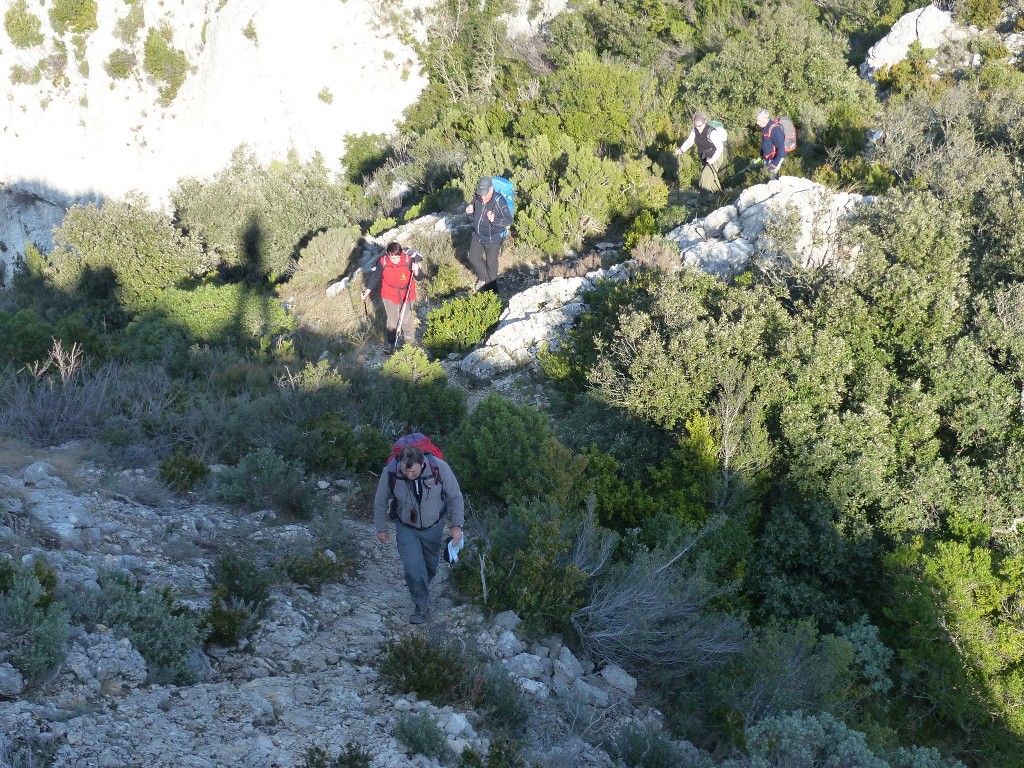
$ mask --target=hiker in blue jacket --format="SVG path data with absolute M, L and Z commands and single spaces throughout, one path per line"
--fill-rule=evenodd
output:
M 513 216 L 503 196 L 495 193 L 491 177 L 481 177 L 478 182 L 473 200 L 464 211 L 472 216 L 472 233 L 468 256 L 468 260 L 478 280 L 473 290 L 484 290 L 497 292 L 498 262 L 507 228 L 513 223 Z
M 755 120 L 758 127 L 762 133 L 761 156 L 765 163 L 768 171 L 773 177 L 777 176 L 780 166 L 787 156 L 785 135 L 785 131 L 779 120 L 773 120 L 767 109 L 761 109 L 757 114 Z

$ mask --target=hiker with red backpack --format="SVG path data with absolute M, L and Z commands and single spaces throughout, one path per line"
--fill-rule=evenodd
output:
M 414 250 L 402 247 L 398 242 L 390 242 L 368 276 L 362 295 L 364 303 L 373 290 L 379 286 L 381 298 L 385 309 L 388 344 L 391 349 L 397 349 L 399 334 L 405 343 L 411 343 L 415 340 L 414 331 L 415 315 L 410 306 L 416 297 L 416 281 L 421 269 L 422 255 Z
M 477 278 L 474 290 L 497 292 L 498 261 L 508 229 L 513 221 L 514 213 L 511 202 L 513 194 L 511 182 L 502 177 L 481 177 L 477 184 L 473 199 L 464 211 L 471 216 L 472 224 L 471 240 L 467 258 Z
M 374 516 L 377 539 L 383 544 L 387 542 L 389 516 L 395 521 L 397 547 L 404 566 L 405 580 L 414 604 L 414 611 L 408 620 L 415 625 L 429 621 L 430 611 L 429 586 L 437 571 L 445 528 L 443 521 L 446 514 L 449 522 L 452 545 L 457 548 L 461 544 L 464 519 L 464 500 L 456 478 L 449 465 L 443 459 L 441 451 L 424 435 L 415 432 L 393 444 L 392 455 L 381 475 L 374 501 Z
M 796 136 L 792 121 L 785 117 L 772 118 L 767 109 L 762 109 L 756 114 L 755 121 L 762 134 L 761 151 L 761 156 L 769 173 L 774 177 L 778 175 L 779 169 L 787 154 L 796 148 Z

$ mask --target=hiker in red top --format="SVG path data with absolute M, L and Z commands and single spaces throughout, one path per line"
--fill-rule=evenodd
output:
M 397 242 L 391 242 L 387 245 L 385 253 L 374 266 L 366 280 L 366 285 L 362 293 L 364 302 L 375 288 L 379 287 L 387 318 L 387 335 L 389 348 L 397 347 L 397 334 L 401 317 L 401 337 L 405 343 L 412 343 L 415 338 L 414 333 L 415 315 L 411 307 L 416 295 L 416 281 L 421 270 L 422 255 L 414 250 L 404 248 Z

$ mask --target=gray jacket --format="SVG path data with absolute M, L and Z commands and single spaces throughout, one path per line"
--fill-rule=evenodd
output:
M 421 499 L 417 502 L 415 490 L 415 481 L 407 480 L 397 469 L 397 460 L 390 461 L 381 475 L 374 502 L 375 531 L 382 533 L 388 530 L 388 503 L 391 496 L 390 475 L 395 472 L 394 496 L 397 501 L 398 522 L 417 528 L 429 528 L 438 522 L 446 511 L 451 525 L 461 527 L 464 523 L 464 498 L 454 474 L 447 463 L 432 456 L 426 456 L 427 463 L 419 478 L 422 484 Z M 416 523 L 412 522 L 412 511 L 416 511 Z M 436 479 L 430 464 L 437 468 Z

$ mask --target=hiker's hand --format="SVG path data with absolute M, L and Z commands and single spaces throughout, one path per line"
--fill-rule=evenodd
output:
M 450 532 L 453 544 L 457 545 L 461 541 L 462 537 L 462 528 L 458 526 L 453 526 L 450 528 Z
M 361 297 L 364 302 L 369 296 L 371 292 L 371 290 L 367 288 L 368 289 L 364 289 L 361 293 Z
M 472 214 L 474 211 L 474 206 L 471 202 L 471 204 L 467 205 L 465 209 L 465 213 L 468 214 Z
M 388 537 L 388 531 L 378 532 L 376 533 L 377 538 L 381 544 L 386 544 Z
M 420 265 L 414 262 L 411 268 L 412 274 L 416 277 L 418 277 L 420 273 Z
M 494 212 L 495 211 L 491 210 L 486 212 L 486 217 L 488 221 L 493 223 L 494 219 Z

